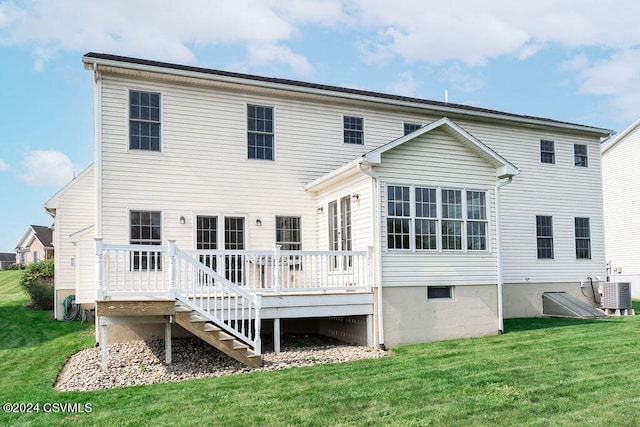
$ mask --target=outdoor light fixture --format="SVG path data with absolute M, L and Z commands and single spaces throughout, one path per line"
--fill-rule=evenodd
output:
M 359 194 L 354 194 L 350 197 L 353 199 L 351 200 L 355 202 L 359 201 Z
M 261 219 L 257 219 L 256 222 L 256 226 L 260 227 L 262 226 L 262 222 Z
M 323 207 L 318 207 L 317 209 L 317 213 L 319 213 L 319 214 L 323 212 Z
M 183 225 L 185 224 L 185 217 L 183 216 L 182 215 L 179 219 L 179 223 Z

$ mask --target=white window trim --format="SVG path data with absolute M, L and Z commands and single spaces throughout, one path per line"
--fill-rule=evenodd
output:
M 216 243 L 218 250 L 225 250 L 224 221 L 225 217 L 243 218 L 245 227 L 244 232 L 244 240 L 243 244 L 245 249 L 243 250 L 248 250 L 248 243 L 251 241 L 250 236 L 250 225 L 248 219 L 249 218 L 248 214 L 221 213 L 199 212 L 193 212 L 192 217 L 192 223 L 191 227 L 192 231 L 192 246 L 193 250 L 197 250 L 197 216 L 217 217 L 217 241 Z
M 165 124 L 164 111 L 164 94 L 158 88 L 149 88 L 127 87 L 126 94 L 127 118 L 126 127 L 127 131 L 126 146 L 126 152 L 131 153 L 146 153 L 159 155 L 164 153 L 165 139 L 164 131 L 165 129 L 164 122 Z M 151 150 L 133 149 L 130 147 L 131 135 L 130 130 L 131 126 L 130 124 L 132 119 L 131 117 L 130 94 L 133 91 L 151 93 L 155 93 L 159 94 L 160 112 L 160 151 Z M 130 210 L 136 210 L 135 208 Z
M 366 117 L 360 114 L 350 114 L 346 113 L 342 114 L 340 127 L 341 131 L 341 142 L 343 146 L 363 147 L 367 147 L 367 128 L 366 121 L 367 123 Z M 360 118 L 362 119 L 362 123 L 363 131 L 362 129 L 363 144 L 353 144 L 344 142 L 344 121 L 345 117 Z
M 487 254 L 492 253 L 491 234 L 491 214 L 490 191 L 486 189 L 447 187 L 424 184 L 409 184 L 387 183 L 385 185 L 386 194 L 385 199 L 385 207 L 384 240 L 388 242 L 388 229 L 386 223 L 386 219 L 391 218 L 402 218 L 410 220 L 409 235 L 410 242 L 409 249 L 402 249 L 390 248 L 385 243 L 385 249 L 390 252 L 445 253 L 468 253 Z M 415 240 L 415 222 L 416 218 L 415 199 L 415 187 L 422 188 L 431 188 L 436 189 L 437 213 L 436 237 L 437 241 L 437 249 L 416 249 Z M 462 250 L 450 249 L 443 249 L 442 240 L 442 221 L 446 219 L 442 217 L 442 190 L 462 191 L 462 219 L 447 218 L 456 221 L 460 221 L 463 223 L 462 232 Z M 388 187 L 409 187 L 410 217 L 400 217 L 388 215 L 387 201 L 388 193 Z M 485 193 L 486 200 L 485 213 L 487 219 L 483 221 L 471 220 L 468 219 L 466 192 L 480 192 Z M 468 222 L 486 222 L 486 250 L 469 250 L 467 245 L 468 241 L 467 236 L 467 226 Z
M 592 238 L 593 233 L 592 226 L 593 222 L 591 216 L 577 216 L 577 215 L 573 217 L 574 250 L 575 260 L 579 262 L 588 261 L 593 261 L 593 236 Z M 577 258 L 577 249 L 576 244 L 578 239 L 576 235 L 575 224 L 575 218 L 589 219 L 589 250 L 590 258 Z M 582 240 L 586 240 L 585 238 L 581 238 Z
M 534 232 L 535 240 L 535 250 L 534 252 L 536 261 L 541 262 L 555 262 L 556 258 L 556 226 L 555 222 L 556 219 L 554 215 L 537 213 L 533 215 Z M 538 258 L 538 247 L 537 240 L 539 237 L 537 231 L 537 217 L 551 217 L 552 236 L 551 234 L 553 256 L 550 258 Z M 575 227 L 574 229 L 574 235 L 575 233 Z M 575 239 L 574 241 L 574 247 L 575 245 Z
M 276 116 L 277 110 L 275 105 L 258 102 L 246 102 L 244 109 L 244 125 L 245 129 L 244 136 L 245 143 L 244 148 L 244 154 L 246 161 L 254 161 L 269 162 L 276 163 L 277 159 L 277 149 L 276 151 L 277 143 L 277 136 L 276 127 L 277 123 Z M 267 108 L 271 108 L 273 112 L 273 159 L 265 159 L 249 158 L 247 153 L 248 147 L 248 136 L 249 132 L 248 125 L 248 107 L 250 106 L 263 107 Z
M 274 244 L 276 245 L 278 244 L 277 239 L 277 217 L 296 217 L 300 219 L 300 250 L 303 250 L 304 234 L 304 227 L 303 220 L 304 216 L 301 214 L 273 214 L 273 220 L 274 228 L 273 226 Z
M 573 164 L 574 168 L 583 169 L 589 169 L 590 158 L 589 151 L 589 145 L 585 143 L 574 143 L 572 148 L 574 149 L 572 150 L 573 156 Z M 586 150 L 586 155 L 585 153 L 586 161 L 586 166 L 576 165 L 575 162 L 575 148 L 577 145 L 584 146 Z

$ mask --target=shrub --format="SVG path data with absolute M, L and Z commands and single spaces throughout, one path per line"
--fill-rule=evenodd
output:
M 53 259 L 49 259 L 28 264 L 22 273 L 20 280 L 20 287 L 31 297 L 30 307 L 39 310 L 48 310 L 53 309 L 54 301 L 54 263 Z

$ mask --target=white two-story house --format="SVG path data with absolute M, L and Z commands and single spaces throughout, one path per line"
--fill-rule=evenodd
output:
M 72 293 L 85 308 L 102 301 L 139 297 L 178 300 L 202 316 L 211 315 L 216 326 L 235 325 L 231 333 L 259 353 L 260 335 L 273 333 L 275 342 L 282 331 L 304 328 L 346 340 L 384 346 L 501 333 L 505 317 L 541 316 L 541 292 L 564 291 L 589 301 L 580 285 L 588 277 L 605 276 L 600 141 L 613 132 L 606 129 L 421 99 L 88 52 L 82 60 L 93 76 L 95 163 L 46 204 L 56 219 L 56 285 L 58 301 Z M 140 337 L 153 326 L 129 325 Z M 232 295 L 245 300 L 240 309 L 229 306 Z

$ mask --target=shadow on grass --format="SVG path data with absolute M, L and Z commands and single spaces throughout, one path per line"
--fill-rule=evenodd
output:
M 48 341 L 53 340 L 87 327 L 79 322 L 65 322 L 53 320 L 53 310 L 32 310 L 26 307 L 28 299 L 23 297 L 17 298 L 8 298 L 0 300 L 0 350 L 4 350 L 25 347 L 32 347 Z

